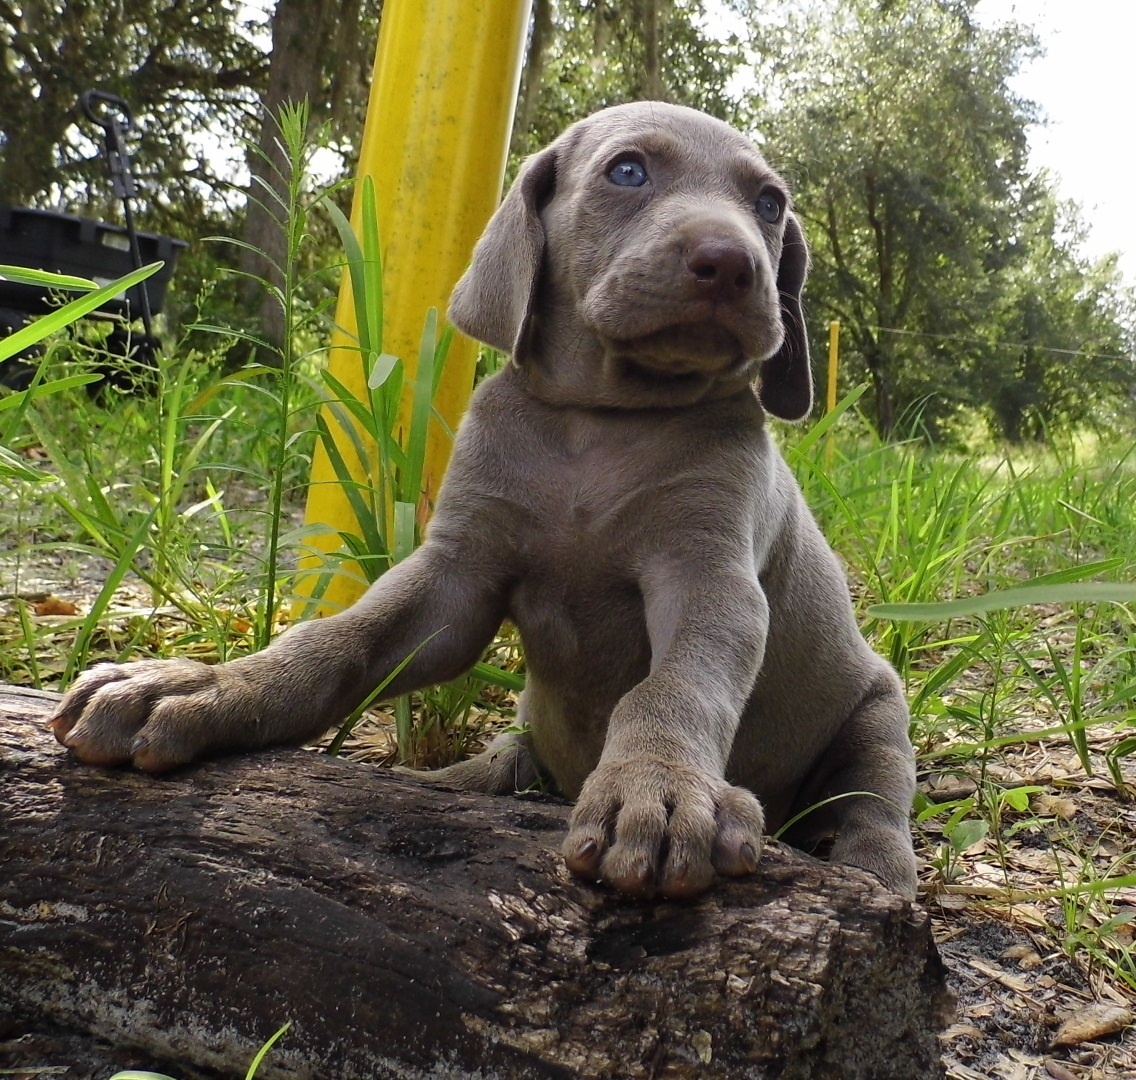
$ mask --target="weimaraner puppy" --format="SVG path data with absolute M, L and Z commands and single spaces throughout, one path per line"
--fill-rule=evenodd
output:
M 309 741 L 345 716 L 409 654 L 414 657 L 386 690 L 390 696 L 458 676 L 476 661 L 506 616 L 518 626 L 525 646 L 528 682 L 519 703 L 520 734 L 500 735 L 481 756 L 429 775 L 450 787 L 508 793 L 544 776 L 576 804 L 562 852 L 571 871 L 638 896 L 691 897 L 722 876 L 754 871 L 766 831 L 826 799 L 790 836 L 801 843 L 832 836 L 831 859 L 873 871 L 889 887 L 912 898 L 917 880 L 908 817 L 915 782 L 907 712 L 898 677 L 857 632 L 846 581 L 767 430 L 766 415 L 797 421 L 811 409 L 811 379 L 800 301 L 808 253 L 785 186 L 746 138 L 722 122 L 683 107 L 640 103 L 608 109 L 576 124 L 526 164 L 479 243 L 453 295 L 449 316 L 460 330 L 511 355 L 511 362 L 474 393 L 423 547 L 386 573 L 355 606 L 333 617 L 299 624 L 260 653 L 214 667 L 183 659 L 95 667 L 75 682 L 50 724 L 59 740 L 87 763 L 125 763 L 156 773 L 212 752 Z

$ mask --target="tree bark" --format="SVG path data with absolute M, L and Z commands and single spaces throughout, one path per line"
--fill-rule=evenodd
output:
M 260 1043 L 288 1019 L 293 1026 L 262 1063 L 257 1080 L 384 1078 L 734 1078 L 916 1080 L 943 1076 L 935 1034 L 947 1011 L 942 970 L 925 913 L 854 870 L 832 867 L 771 843 L 757 875 L 716 887 L 697 903 L 633 903 L 570 877 L 557 852 L 569 811 L 549 796 L 498 799 L 436 790 L 381 770 L 294 749 L 216 760 L 156 780 L 137 773 L 80 766 L 67 758 L 42 727 L 56 696 L 6 688 L 0 702 L 0 1069 L 67 1068 L 66 1078 L 105 1080 L 110 1067 L 146 1067 L 187 1080 L 243 1074 Z
M 663 100 L 666 96 L 663 89 L 660 37 L 660 8 L 663 0 L 642 0 L 640 13 L 644 47 L 643 97 L 648 100 Z
M 534 0 L 533 5 L 532 23 L 514 123 L 511 144 L 512 152 L 518 152 L 526 145 L 529 131 L 535 112 L 535 108 L 544 84 L 544 71 L 548 48 L 554 33 L 552 0 Z
M 280 141 L 278 119 L 281 106 L 308 101 L 318 115 L 325 103 L 321 80 L 330 38 L 340 4 L 305 0 L 278 0 L 271 20 L 272 48 L 267 90 L 262 105 L 263 114 L 258 149 L 249 153 L 250 187 L 242 238 L 241 269 L 246 275 L 256 275 L 279 289 L 283 287 L 288 248 L 283 209 L 270 192 L 285 200 L 291 170 Z M 287 331 L 283 311 L 274 296 L 250 276 L 242 280 L 241 291 L 246 304 L 257 304 L 259 336 L 274 350 L 281 350 Z M 265 364 L 279 365 L 279 352 L 273 351 L 257 358 Z

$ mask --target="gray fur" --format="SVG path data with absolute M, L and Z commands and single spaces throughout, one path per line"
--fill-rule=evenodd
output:
M 60 740 L 88 762 L 125 762 L 157 772 L 209 752 L 308 741 L 345 716 L 408 654 L 423 646 L 389 688 L 390 696 L 460 675 L 477 659 L 505 616 L 516 622 L 525 644 L 529 682 L 518 707 L 528 734 L 501 736 L 483 755 L 432 775 L 437 782 L 479 791 L 509 793 L 544 773 L 576 804 L 563 852 L 571 869 L 636 895 L 693 896 L 719 875 L 747 874 L 760 856 L 763 829 L 774 830 L 803 808 L 842 792 L 871 792 L 832 802 L 800 823 L 797 840 L 833 834 L 832 858 L 873 871 L 892 889 L 914 896 L 915 865 L 907 817 L 915 782 L 907 713 L 897 676 L 858 633 L 844 577 L 767 431 L 766 412 L 794 420 L 809 411 L 811 388 L 800 301 L 808 255 L 784 185 L 745 138 L 716 120 L 682 107 L 644 102 L 607 110 L 576 125 L 527 163 L 481 240 L 451 303 L 457 327 L 514 355 L 513 362 L 478 388 L 462 425 L 425 544 L 343 614 L 297 626 L 260 653 L 212 668 L 184 660 L 96 668 L 76 682 L 51 724 Z M 613 164 L 629 157 L 647 170 L 642 187 L 618 186 L 609 176 Z M 754 212 L 760 194 L 773 194 L 783 210 L 772 224 Z

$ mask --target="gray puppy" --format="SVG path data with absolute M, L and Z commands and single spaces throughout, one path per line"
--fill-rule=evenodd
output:
M 805 817 L 793 838 L 804 844 L 834 835 L 831 858 L 874 872 L 892 889 L 914 897 L 915 865 L 907 816 L 915 783 L 907 711 L 897 676 L 858 633 L 845 580 L 766 429 L 766 414 L 796 421 L 811 408 L 811 383 L 800 301 L 808 254 L 785 187 L 748 140 L 725 124 L 689 109 L 654 102 L 611 108 L 575 125 L 528 162 L 488 227 L 453 295 L 450 316 L 459 329 L 512 355 L 512 363 L 477 389 L 461 428 L 425 544 L 341 615 L 298 625 L 260 653 L 215 667 L 181 659 L 98 667 L 78 679 L 50 724 L 59 740 L 87 763 L 123 763 L 156 773 L 211 752 L 308 741 L 348 714 L 401 660 L 419 650 L 387 690 L 390 696 L 458 676 L 477 660 L 506 616 L 521 629 L 529 672 L 519 711 L 526 733 L 499 736 L 482 755 L 431 775 L 451 787 L 509 793 L 544 775 L 576 803 L 563 850 L 570 869 L 635 895 L 691 896 L 709 887 L 716 873 L 738 877 L 756 868 L 765 832 L 831 795 L 857 792 Z

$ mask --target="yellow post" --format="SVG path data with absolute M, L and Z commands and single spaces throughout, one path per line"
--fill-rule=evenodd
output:
M 837 381 L 839 342 L 840 322 L 831 320 L 829 327 L 829 350 L 826 412 L 830 412 L 835 408 L 837 400 Z
M 826 404 L 826 414 L 832 412 L 836 405 L 840 323 L 832 320 L 829 325 L 829 347 L 828 370 Z M 825 467 L 831 467 L 834 444 L 834 432 L 830 431 L 827 436 L 824 453 Z
M 414 377 L 419 343 L 427 310 L 433 306 L 444 312 L 451 290 L 468 263 L 474 244 L 499 201 L 532 0 L 385 0 L 357 178 L 373 177 L 384 258 L 384 351 L 403 358 L 408 384 Z M 360 533 L 348 499 L 321 444 L 316 445 L 304 522 Z M 367 397 L 357 348 L 350 347 L 356 330 L 349 276 L 343 273 L 329 360 L 330 371 L 356 396 Z M 472 390 L 476 344 L 459 336 L 453 342 L 434 404 L 452 430 L 457 426 Z M 436 493 L 450 453 L 449 437 L 432 425 L 422 483 L 429 499 Z M 337 573 L 323 596 L 322 610 L 334 610 L 354 602 L 365 588 L 362 582 Z M 337 549 L 339 537 L 332 532 L 311 542 L 325 552 Z M 352 221 L 359 231 L 361 183 L 356 185 Z M 299 590 L 310 592 L 315 584 L 315 574 L 300 578 Z M 342 430 L 327 411 L 324 418 L 334 433 Z M 315 568 L 322 561 L 315 555 L 304 564 Z M 339 442 L 350 459 L 346 434 Z

